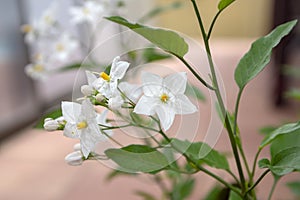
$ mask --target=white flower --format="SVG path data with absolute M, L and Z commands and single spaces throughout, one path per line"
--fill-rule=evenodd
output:
M 33 59 L 33 62 L 25 66 L 25 73 L 30 77 L 36 80 L 45 80 L 49 73 L 49 70 L 46 61 L 42 55 L 41 54 L 37 54 Z
M 83 5 L 81 6 L 77 6 L 71 7 L 69 11 L 71 15 L 72 19 L 71 21 L 76 24 L 78 23 L 87 22 L 93 24 L 100 20 L 104 13 L 105 9 L 103 5 L 94 1 L 85 1 Z
M 58 21 L 56 15 L 57 17 L 57 11 L 56 13 L 57 6 L 58 6 L 56 2 L 54 2 L 44 11 L 42 15 L 37 22 L 37 28 L 38 32 L 42 35 L 48 35 L 53 31 L 54 31 L 55 26 Z
M 28 44 L 32 44 L 37 41 L 38 37 L 37 22 L 35 21 L 34 20 L 33 24 L 25 24 L 21 26 L 21 30 L 25 35 L 25 42 Z
M 118 88 L 118 80 L 122 79 L 124 76 L 130 64 L 129 63 L 124 61 L 120 61 L 120 57 L 119 56 L 115 58 L 114 58 L 109 75 L 104 72 L 101 72 L 100 74 L 100 78 L 97 79 L 94 83 L 95 88 L 104 96 L 109 99 L 110 98 L 114 96 L 118 91 L 117 86 Z
M 101 131 L 98 124 L 104 123 L 106 118 L 106 112 L 103 112 L 101 115 L 96 112 L 93 106 L 90 101 L 87 99 L 82 102 L 82 105 L 77 103 L 69 102 L 62 102 L 62 110 L 63 116 L 66 121 L 66 124 L 64 130 L 64 135 L 68 137 L 80 139 L 81 147 L 82 152 L 85 158 L 87 158 L 89 154 L 95 147 L 97 143 L 106 139 L 106 137 Z
M 176 73 L 163 78 L 157 75 L 147 72 L 142 73 L 143 90 L 144 94 L 143 95 L 138 102 L 134 110 L 134 112 L 138 114 L 151 115 L 157 115 L 159 119 L 164 130 L 168 130 L 171 126 L 174 120 L 175 114 L 188 114 L 193 113 L 197 111 L 197 109 L 184 94 L 186 87 L 187 81 L 187 77 L 185 72 Z
M 97 91 L 94 86 L 94 83 L 97 79 L 96 75 L 89 71 L 85 71 L 87 79 L 88 85 L 85 85 L 81 86 L 81 92 L 86 96 L 91 96 L 96 94 L 97 92 Z
M 54 43 L 53 48 L 53 52 L 52 59 L 64 62 L 68 60 L 70 57 L 75 51 L 79 46 L 79 45 L 78 41 L 73 38 L 67 33 L 63 33 L 61 37 L 55 42 Z
M 84 160 L 84 159 L 83 155 L 81 151 L 75 151 L 69 154 L 65 157 L 65 161 L 70 165 L 74 166 L 78 166 L 82 164 Z

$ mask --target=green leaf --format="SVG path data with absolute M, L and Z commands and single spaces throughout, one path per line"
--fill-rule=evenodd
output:
M 287 148 L 296 147 L 300 147 L 300 132 L 299 130 L 288 134 L 284 134 L 279 136 L 274 140 L 270 146 L 270 152 L 272 157 L 281 151 L 287 149 Z
M 143 61 L 146 63 L 157 61 L 165 59 L 170 58 L 170 55 L 163 53 L 158 52 L 155 48 L 148 48 L 144 50 L 143 53 L 142 58 L 143 56 Z
M 164 169 L 168 166 L 168 162 L 165 156 L 160 152 L 155 149 L 152 148 L 144 145 L 130 145 L 119 149 L 109 149 L 105 151 L 106 156 L 112 160 L 120 166 L 123 171 L 134 173 L 135 172 L 143 172 L 148 173 L 152 172 L 157 172 Z
M 273 159 L 271 161 L 271 167 L 272 165 L 271 171 L 275 174 L 279 176 L 282 176 L 291 172 L 300 170 L 300 147 L 293 147 L 284 150 L 275 155 Z
M 73 64 L 67 65 L 59 68 L 58 71 L 59 72 L 63 72 L 67 71 L 74 70 L 81 68 L 93 68 L 98 67 L 100 66 L 96 66 L 92 64 L 91 64 L 75 63 Z
M 294 89 L 296 88 L 288 90 L 285 94 L 285 97 L 294 99 L 298 101 L 300 100 L 300 90 L 298 89 Z
M 219 12 L 220 11 L 222 11 L 223 10 L 235 1 L 236 0 L 221 0 L 218 5 Z
M 138 174 L 134 173 L 127 173 L 123 171 L 118 170 L 114 170 L 109 173 L 108 174 L 105 179 L 107 181 L 111 181 L 115 178 L 116 178 L 120 176 L 125 176 L 123 175 L 128 176 L 135 176 Z
M 218 186 L 213 187 L 209 192 L 204 199 L 205 200 L 227 200 L 228 198 L 227 199 L 228 194 L 226 188 L 223 188 L 217 185 Z
M 276 129 L 266 136 L 265 137 L 261 143 L 259 147 L 261 149 L 265 147 L 265 146 L 269 144 L 279 136 L 281 135 L 288 134 L 292 133 L 298 131 L 296 132 L 300 131 L 300 122 L 296 122 L 298 123 L 294 123 L 286 124 Z
M 279 26 L 275 29 L 268 35 L 257 40 L 253 43 L 250 49 L 244 56 L 240 61 L 235 71 L 235 80 L 237 84 L 241 90 L 246 86 L 246 84 L 259 74 L 269 62 L 270 60 L 272 50 L 280 41 L 280 40 L 290 32 L 297 22 L 297 19 Z
M 283 150 L 272 156 L 271 161 L 271 162 L 267 159 L 263 159 L 259 161 L 259 167 L 262 168 L 269 168 L 272 172 L 275 175 L 280 177 L 281 176 L 285 175 L 294 171 L 299 171 L 300 169 L 300 147 L 293 147 Z
M 189 84 L 188 83 L 186 89 L 185 94 L 190 97 L 194 97 L 197 100 L 205 102 L 206 101 L 206 97 L 205 96 L 199 88 L 193 85 Z
M 230 191 L 229 200 L 243 200 L 240 196 L 233 191 Z
M 172 141 L 173 145 L 177 148 L 182 152 L 184 152 L 188 155 L 192 157 L 194 158 L 192 159 L 198 160 L 199 164 L 204 163 L 212 167 L 219 169 L 229 170 L 229 165 L 226 157 L 210 147 L 210 146 L 206 144 L 201 142 L 191 143 L 187 140 L 183 141 L 177 139 L 173 139 Z
M 106 19 L 119 24 L 127 27 L 131 29 L 135 32 L 151 42 L 152 43 L 165 51 L 170 53 L 176 56 L 183 57 L 188 51 L 188 45 L 182 37 L 181 37 L 176 33 L 172 31 L 163 29 L 157 28 L 148 27 L 143 25 L 130 23 L 125 19 L 121 17 L 117 16 L 112 16 L 114 17 L 107 17 Z
M 191 195 L 192 192 L 194 188 L 195 184 L 195 180 L 193 179 L 188 179 L 183 181 L 182 181 L 177 184 L 173 187 L 172 196 L 172 200 L 184 200 Z
M 287 183 L 287 185 L 289 188 L 295 195 L 300 197 L 300 181 L 297 181 L 293 182 Z
M 62 112 L 61 108 L 57 109 L 56 109 L 49 112 L 42 116 L 41 117 L 40 119 L 35 126 L 35 128 L 40 129 L 44 129 L 43 124 L 44 126 L 44 121 L 46 118 L 50 118 L 55 119 L 62 116 Z

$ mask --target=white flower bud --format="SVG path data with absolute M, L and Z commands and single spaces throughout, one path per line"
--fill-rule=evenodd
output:
M 81 151 L 75 151 L 69 154 L 65 157 L 65 161 L 68 162 L 66 163 L 72 166 L 78 166 L 82 164 L 84 160 L 83 157 L 83 155 Z
M 73 147 L 74 151 L 81 151 L 81 144 L 79 143 L 75 144 Z
M 81 90 L 82 94 L 84 94 L 86 96 L 90 96 L 94 94 L 94 90 L 93 87 L 92 87 L 89 85 L 83 85 L 82 87 L 81 85 Z
M 96 98 L 97 101 L 100 102 L 104 100 L 105 98 L 102 94 L 98 93 L 95 98 Z
M 44 129 L 48 131 L 54 131 L 58 129 L 59 127 L 59 123 L 55 120 L 51 118 L 46 118 L 44 121 Z

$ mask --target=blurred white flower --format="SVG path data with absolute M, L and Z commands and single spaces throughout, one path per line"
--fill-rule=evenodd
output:
M 104 96 L 109 99 L 114 96 L 117 96 L 114 94 L 118 93 L 118 88 L 117 90 L 118 85 L 118 81 L 124 77 L 126 72 L 129 67 L 130 64 L 129 63 L 124 61 L 120 61 L 120 57 L 119 56 L 115 58 L 114 58 L 109 75 L 104 72 L 102 72 L 101 71 L 100 76 L 94 83 L 94 87 Z
M 69 34 L 67 33 L 63 33 L 61 37 L 53 44 L 53 54 L 51 58 L 55 60 L 57 60 L 63 62 L 64 62 L 71 58 L 70 57 L 77 49 L 79 46 L 79 42 L 75 39 Z
M 157 75 L 146 72 L 142 73 L 143 91 L 144 93 L 136 105 L 134 112 L 138 114 L 151 115 L 156 114 L 158 117 L 164 130 L 168 130 L 171 126 L 174 120 L 176 114 L 188 114 L 193 113 L 197 111 L 197 109 L 184 94 L 186 87 L 187 81 L 187 77 L 185 72 L 176 73 L 163 78 Z
M 85 22 L 87 22 L 91 24 L 96 24 L 102 17 L 105 11 L 105 9 L 103 5 L 98 2 L 90 0 L 86 1 L 85 1 L 82 6 L 77 6 L 71 7 L 69 11 L 72 18 L 71 22 L 76 23 L 74 24 Z
M 56 2 L 54 2 L 44 11 L 41 17 L 37 20 L 36 25 L 36 29 L 37 29 L 39 34 L 44 35 L 48 35 L 54 31 L 55 27 L 55 26 L 58 22 L 57 17 L 57 6 L 58 6 Z
M 81 151 L 75 151 L 69 154 L 65 157 L 65 160 L 69 165 L 74 166 L 78 166 L 82 164 L 84 160 L 84 157 Z
M 37 41 L 38 37 L 37 22 L 35 21 L 31 24 L 25 24 L 21 26 L 21 31 L 25 34 L 25 38 L 24 38 L 26 43 L 28 44 L 32 44 Z
M 101 131 L 98 124 L 103 124 L 106 120 L 106 112 L 103 112 L 100 116 L 95 110 L 89 99 L 87 99 L 82 102 L 82 105 L 72 102 L 68 102 L 62 101 L 62 110 L 63 116 L 66 121 L 66 124 L 64 130 L 64 135 L 71 138 L 76 138 L 80 139 L 81 149 L 83 154 L 86 159 L 90 152 L 94 149 L 96 144 L 101 141 L 105 140 L 107 138 Z
M 36 80 L 45 80 L 49 74 L 50 69 L 49 71 L 48 67 L 47 62 L 42 54 L 36 54 L 33 58 L 33 62 L 25 66 L 25 73 L 30 77 Z

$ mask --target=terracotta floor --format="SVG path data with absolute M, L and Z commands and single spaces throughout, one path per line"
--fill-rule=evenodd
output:
M 126 199 L 130 200 L 141 199 L 134 195 L 134 190 L 144 190 L 159 195 L 159 188 L 151 182 L 149 177 L 143 176 L 139 179 L 124 177 L 118 178 L 111 182 L 107 182 L 105 178 L 110 169 L 97 162 L 87 162 L 79 167 L 72 167 L 67 165 L 63 160 L 66 154 L 72 151 L 72 147 L 76 141 L 63 137 L 60 132 L 50 133 L 42 131 L 34 130 L 27 128 L 22 131 L 14 137 L 0 144 L 0 200 L 75 200 L 88 199 L 92 200 L 101 199 Z M 273 107 L 272 102 L 271 95 L 272 71 L 269 67 L 252 83 L 247 87 L 241 102 L 241 107 L 239 115 L 240 119 L 239 121 L 247 156 L 252 160 L 257 147 L 262 137 L 256 131 L 265 125 L 275 125 L 285 121 L 295 121 L 297 114 L 294 109 L 287 108 L 283 109 L 277 109 Z M 216 63 L 220 70 L 225 84 L 228 106 L 232 111 L 237 91 L 233 78 L 234 67 L 237 64 L 238 60 L 250 46 L 250 40 L 216 40 L 212 45 Z M 299 174 L 293 174 L 281 181 L 274 195 L 274 200 L 291 200 L 295 199 L 289 192 L 284 183 L 289 180 L 300 180 Z M 197 176 L 197 188 L 193 195 L 190 199 L 194 200 L 203 198 L 203 191 L 207 191 L 210 186 L 214 184 L 206 175 L 201 174 Z M 258 194 L 261 200 L 266 199 L 271 186 L 271 176 L 267 176 L 258 190 Z M 204 124 L 209 121 L 209 105 L 200 103 L 200 109 L 201 119 L 200 123 Z M 224 133 L 217 141 L 216 147 L 221 150 L 225 150 L 229 147 L 227 137 Z M 202 59 L 192 54 L 191 57 L 195 58 L 194 62 L 201 62 Z M 163 65 L 170 64 L 174 65 L 174 61 L 164 61 Z M 181 66 L 177 66 L 177 70 L 182 70 Z M 267 152 L 263 152 L 262 157 L 267 155 Z M 233 170 L 235 168 L 232 162 Z M 220 176 L 226 175 L 221 173 Z

